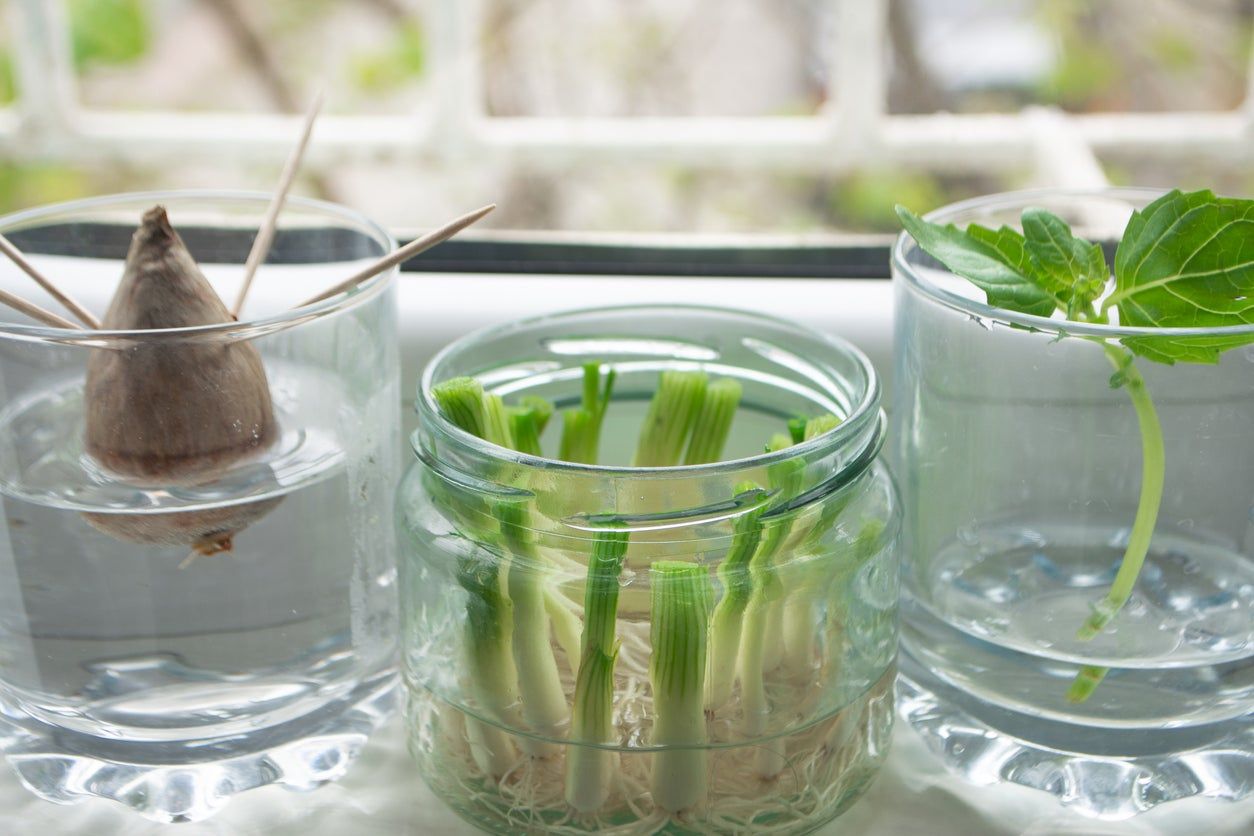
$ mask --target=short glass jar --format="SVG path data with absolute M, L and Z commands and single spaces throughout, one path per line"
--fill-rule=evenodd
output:
M 204 819 L 242 791 L 269 784 L 307 790 L 343 775 L 396 697 L 395 533 L 389 522 L 398 465 L 400 395 L 392 271 L 321 303 L 300 305 L 395 248 L 388 233 L 349 209 L 290 197 L 268 260 L 259 271 L 241 321 L 184 328 L 114 331 L 44 327 L 6 310 L 0 336 L 0 669 L 0 745 L 27 788 L 52 801 L 110 798 L 161 822 Z M 44 273 L 100 318 L 109 305 L 142 214 L 160 204 L 211 285 L 227 303 L 234 299 L 254 237 L 271 199 L 265 194 L 175 192 L 121 195 L 45 207 L 1 218 L 0 229 Z M 199 439 L 252 432 L 232 411 L 240 402 L 222 376 L 206 373 L 205 359 L 255 351 L 269 389 L 273 431 L 247 454 L 191 478 L 123 474 L 90 452 L 85 425 L 92 398 L 86 379 L 100 357 L 132 357 L 164 372 L 167 383 L 141 395 L 131 385 L 106 388 L 126 423 L 179 414 L 179 430 Z M 0 288 L 51 307 L 34 283 L 6 260 L 0 263 Z M 187 407 L 191 391 L 222 399 L 222 412 Z M 172 423 L 153 419 L 153 435 Z
M 1254 338 L 1254 329 L 1143 329 L 1055 320 L 989 307 L 975 286 L 947 271 L 903 235 L 894 250 L 897 362 L 894 395 L 894 460 L 905 507 L 902 713 L 955 769 L 980 783 L 1004 781 L 1040 788 L 1089 815 L 1121 819 L 1171 799 L 1197 795 L 1237 799 L 1254 788 L 1254 447 L 1254 347 L 1227 351 L 1217 364 L 1163 364 L 1135 358 L 1121 344 L 1131 338 Z M 1048 191 L 990 196 L 940 210 L 928 218 L 939 223 L 1018 226 L 1022 209 L 1034 205 L 1058 214 L 1081 236 L 1106 246 L 1108 263 L 1131 213 L 1159 196 L 1157 191 L 1123 189 L 1092 193 Z M 1146 560 L 1129 601 L 1104 629 L 1089 639 L 1077 634 L 1116 579 L 1143 496 L 1152 497 L 1157 476 L 1162 496 Z
M 427 784 L 463 817 L 489 831 L 651 833 L 666 830 L 808 832 L 843 811 L 868 785 L 888 747 L 896 649 L 898 507 L 892 485 L 877 457 L 884 431 L 877 378 L 867 359 L 851 345 L 766 317 L 718 309 L 660 306 L 591 310 L 534 319 L 472 335 L 448 347 L 425 369 L 416 404 L 422 422 L 412 439 L 416 460 L 399 489 L 403 661 L 411 748 Z M 501 396 L 541 395 L 560 408 L 579 402 L 583 363 L 606 363 L 618 376 L 602 434 L 601 465 L 581 465 L 513 452 L 463 432 L 442 418 L 430 394 L 433 384 L 467 374 Z M 739 380 L 744 392 L 723 463 L 647 468 L 626 465 L 660 372 L 693 369 Z M 577 681 L 590 640 L 618 647 L 599 707 L 608 711 L 604 735 L 578 737 L 569 718 Z M 834 430 L 777 453 L 758 453 L 792 416 L 831 412 L 844 420 Z M 678 629 L 662 566 L 693 568 L 705 592 L 690 597 L 684 629 Z M 589 580 L 592 555 L 613 536 L 627 538 L 622 574 Z M 715 614 L 730 592 L 748 595 L 730 638 Z M 743 574 L 721 570 L 729 552 L 746 546 L 765 556 Z M 656 681 L 669 682 L 665 705 L 654 699 Z M 779 481 L 780 467 L 799 475 L 791 484 Z M 555 450 L 555 419 L 542 441 Z M 600 604 L 616 591 L 608 620 Z M 513 508 L 507 533 L 501 508 Z M 728 688 L 716 697 L 715 677 Z

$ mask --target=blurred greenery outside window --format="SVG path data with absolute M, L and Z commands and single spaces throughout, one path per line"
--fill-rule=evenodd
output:
M 1070 112 L 1227 110 L 1238 106 L 1246 92 L 1254 13 L 1250 0 L 952 0 L 890 0 L 886 30 L 888 114 L 1014 112 L 1030 104 L 1054 105 Z M 487 0 L 475 60 L 482 75 L 485 110 L 499 116 L 784 116 L 817 114 L 826 102 L 832 4 L 813 0 Z M 84 107 L 107 109 L 299 112 L 317 88 L 326 86 L 330 113 L 405 115 L 422 109 L 440 80 L 432 75 L 424 4 L 414 0 L 267 0 L 66 0 L 72 55 Z M 430 161 L 419 159 L 350 164 L 304 173 L 296 192 L 346 202 L 393 226 L 422 226 L 488 197 L 502 206 L 489 220 L 500 228 L 605 231 L 755 232 L 885 232 L 897 227 L 890 207 L 898 201 L 922 210 L 977 194 L 1034 184 L 1031 171 L 922 170 L 876 167 L 838 173 L 756 169 L 719 170 L 644 163 L 557 165 Z M 270 189 L 278 166 L 191 160 L 177 166 L 102 164 L 34 158 L 0 159 L 0 211 L 107 191 L 212 186 Z M 1103 161 L 1113 181 L 1151 185 L 1210 186 L 1232 193 L 1254 192 L 1249 160 L 1178 160 L 1171 162 Z M 12 104 L 17 94 L 9 26 L 0 31 L 0 104 Z

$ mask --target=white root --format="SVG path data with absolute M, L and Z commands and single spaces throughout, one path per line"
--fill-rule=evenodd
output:
M 649 791 L 651 776 L 649 749 L 620 752 L 606 803 L 597 812 L 583 815 L 571 809 L 565 798 L 564 757 L 532 758 L 513 745 L 515 758 L 508 768 L 486 774 L 471 755 L 469 739 L 450 746 L 447 737 L 462 731 L 469 738 L 473 724 L 457 710 L 441 702 L 436 709 L 449 735 L 436 735 L 417 756 L 424 761 L 423 772 L 437 794 L 478 817 L 494 819 L 500 828 L 521 832 L 540 829 L 559 834 L 598 832 L 635 836 L 658 833 L 674 822 L 694 833 L 748 832 L 774 835 L 803 829 L 806 821 L 824 821 L 850 802 L 875 771 L 875 756 L 868 753 L 868 744 L 884 723 L 894 675 L 890 669 L 862 699 L 847 708 L 799 730 L 744 746 L 724 745 L 743 736 L 740 699 L 735 698 L 709 718 L 711 784 L 708 803 L 697 816 L 670 816 L 656 806 Z M 647 673 L 650 648 L 647 622 L 619 621 L 620 648 L 615 680 L 614 720 L 621 746 L 648 746 L 652 705 Z M 817 711 L 822 689 L 796 687 L 796 683 L 777 677 L 766 680 L 763 696 L 779 716 L 808 716 Z M 745 756 L 752 747 L 784 762 L 771 780 L 760 775 L 760 755 Z M 563 687 L 573 693 L 574 673 L 563 656 L 560 664 Z M 521 739 L 494 725 L 494 729 L 517 744 Z

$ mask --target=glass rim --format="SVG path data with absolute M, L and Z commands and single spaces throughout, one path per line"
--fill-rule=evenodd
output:
M 1115 339 L 1137 337 L 1213 337 L 1254 335 L 1254 324 L 1204 327 L 1156 327 L 1087 323 L 1017 312 L 976 300 L 941 287 L 919 273 L 909 261 L 908 254 L 920 249 L 911 235 L 903 230 L 897 237 L 892 248 L 891 265 L 895 275 L 899 275 L 909 286 L 946 307 L 983 319 L 992 319 L 1010 325 L 1017 325 L 1029 330 L 1059 335 Z M 935 223 L 958 223 L 977 210 L 1027 208 L 1033 201 L 1053 198 L 1150 200 L 1161 196 L 1169 190 L 1149 187 L 1117 187 L 1078 189 L 1049 187 L 1001 192 L 947 204 L 925 214 L 923 219 Z
M 697 304 L 631 303 L 619 305 L 583 307 L 530 317 L 478 329 L 445 346 L 426 364 L 421 375 L 416 403 L 421 421 L 430 420 L 445 434 L 479 453 L 517 465 L 592 477 L 664 478 L 717 476 L 733 474 L 743 469 L 763 467 L 847 444 L 871 432 L 868 445 L 877 448 L 882 439 L 881 383 L 873 365 L 864 352 L 851 342 L 781 318 L 735 308 Z M 852 410 L 833 430 L 778 451 L 708 463 L 645 467 L 641 466 L 587 464 L 524 453 L 494 444 L 461 429 L 443 416 L 431 396 L 435 372 L 447 359 L 465 346 L 540 324 L 561 322 L 595 314 L 677 312 L 729 315 L 787 329 L 825 344 L 853 361 L 864 377 L 866 383 L 856 391 Z M 854 457 L 849 464 L 858 463 L 862 457 Z
M 235 339 L 251 339 L 329 316 L 374 296 L 388 285 L 400 269 L 397 264 L 341 293 L 323 300 L 262 317 L 204 325 L 154 329 L 118 329 L 62 328 L 39 324 L 29 325 L 0 322 L 0 337 L 19 340 L 91 345 L 114 340 L 130 341 L 228 336 Z M 182 202 L 201 201 L 207 203 L 241 202 L 258 204 L 262 211 L 272 201 L 273 193 L 255 190 L 174 189 L 114 193 L 41 205 L 0 216 L 0 234 L 6 234 L 16 226 L 57 216 L 129 202 Z M 396 250 L 396 240 L 386 228 L 354 209 L 331 201 L 288 195 L 284 205 L 304 208 L 361 227 L 385 248 L 380 257 Z

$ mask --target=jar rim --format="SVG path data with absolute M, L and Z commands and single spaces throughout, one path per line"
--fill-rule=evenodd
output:
M 627 304 L 623 305 L 586 307 L 526 318 L 479 329 L 458 339 L 441 350 L 426 365 L 421 376 L 415 405 L 422 421 L 431 421 L 441 432 L 478 453 L 491 456 L 517 465 L 591 477 L 615 477 L 652 478 L 724 476 L 749 468 L 768 467 L 779 462 L 842 446 L 866 434 L 870 424 L 881 425 L 880 380 L 869 358 L 851 342 L 781 318 L 727 307 L 685 304 Z M 853 401 L 851 410 L 832 431 L 778 451 L 702 464 L 686 464 L 658 467 L 588 464 L 529 454 L 496 445 L 461 429 L 443 416 L 431 396 L 436 373 L 445 362 L 467 346 L 509 335 L 516 331 L 546 324 L 557 325 L 591 315 L 632 313 L 646 316 L 651 312 L 683 312 L 736 317 L 761 324 L 784 328 L 820 342 L 854 362 L 865 381 Z M 876 448 L 881 440 L 873 437 L 869 445 Z M 873 435 L 882 435 L 872 426 Z
M 1206 337 L 1254 335 L 1254 324 L 1214 327 L 1149 327 L 1080 322 L 1018 312 L 988 304 L 941 287 L 915 269 L 909 257 L 921 251 L 911 235 L 904 231 L 897 236 L 892 251 L 893 271 L 912 288 L 941 304 L 983 320 L 990 320 L 1056 335 L 1095 337 L 1101 339 L 1118 339 L 1132 337 Z M 935 223 L 958 223 L 992 211 L 1029 207 L 1035 201 L 1062 198 L 1104 200 L 1126 200 L 1135 207 L 1164 195 L 1167 190 L 1147 187 L 1112 187 L 1095 189 L 1041 188 L 1003 192 L 969 199 L 942 206 L 924 215 L 925 220 Z
M 59 328 L 46 325 L 28 325 L 0 322 L 0 338 L 71 345 L 75 344 L 98 345 L 102 342 L 202 338 L 247 340 L 327 317 L 365 301 L 381 292 L 394 278 L 399 268 L 394 266 L 333 297 L 266 316 L 229 322 L 161 329 L 115 329 Z M 253 190 L 188 189 L 124 192 L 48 204 L 0 216 L 0 234 L 9 233 L 14 227 L 54 217 L 127 203 L 252 203 L 264 211 L 273 197 L 271 193 Z M 384 256 L 397 248 L 396 240 L 384 227 L 356 210 L 333 202 L 289 195 L 284 204 L 312 211 L 357 227 L 383 247 Z

